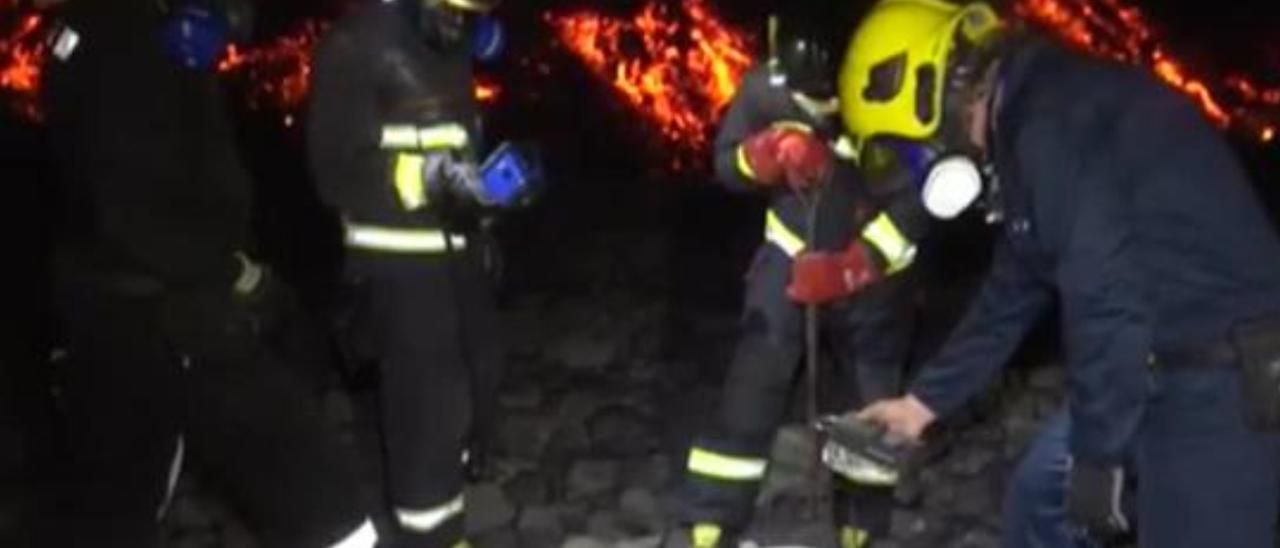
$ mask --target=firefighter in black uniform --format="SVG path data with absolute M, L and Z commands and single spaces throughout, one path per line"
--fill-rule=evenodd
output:
M 471 31 L 477 15 L 493 10 L 494 2 L 482 0 L 399 0 L 391 2 L 364 1 L 339 22 L 318 48 L 308 131 L 312 167 L 322 198 L 340 213 L 345 229 L 348 275 L 361 289 L 365 301 L 348 338 L 355 353 L 379 361 L 381 417 L 390 500 L 401 546 L 446 547 L 463 542 L 463 454 L 471 423 L 477 371 L 492 371 L 501 360 L 494 331 L 495 311 L 475 249 L 468 213 L 485 204 L 476 165 L 479 114 L 473 88 Z
M 1035 320 L 1057 305 L 1071 383 L 1065 478 L 1068 515 L 1098 537 L 1121 533 L 1132 526 L 1122 507 L 1127 461 L 1133 460 L 1141 484 L 1136 494 L 1138 546 L 1166 548 L 1207 546 L 1249 548 L 1276 545 L 1278 427 L 1280 423 L 1277 360 L 1280 356 L 1280 243 L 1239 162 L 1223 138 L 1187 98 L 1136 69 L 1086 57 L 1039 38 L 1006 33 L 993 9 L 981 3 L 957 5 L 937 0 L 881 0 L 854 35 L 840 88 L 847 126 L 862 137 L 935 152 L 936 162 L 923 166 L 936 191 L 982 189 L 991 218 L 1004 220 L 990 272 L 964 321 L 903 397 L 873 405 L 861 415 L 907 437 L 918 437 L 935 418 L 949 416 L 993 378 Z
M 65 179 L 66 226 L 55 259 L 59 304 L 72 358 L 64 384 L 73 455 L 67 500 L 46 535 L 32 545 L 145 547 L 157 544 L 157 521 L 163 517 L 184 462 L 196 461 L 241 508 L 267 546 L 368 548 L 377 540 L 359 497 L 354 447 L 341 443 L 336 431 L 326 426 L 313 394 L 266 352 L 260 338 L 278 315 L 281 282 L 245 252 L 250 228 L 251 178 L 242 165 L 218 83 L 207 68 L 242 11 L 223 4 L 159 3 L 149 0 L 117 0 L 112 2 L 74 1 L 58 6 L 61 24 L 50 34 L 51 58 L 43 88 L 49 135 Z
M 687 463 L 687 494 L 682 519 L 690 530 L 681 533 L 692 546 L 732 546 L 750 519 L 752 502 L 766 469 L 769 444 L 785 413 L 790 388 L 805 350 L 804 310 L 787 299 L 787 289 L 792 259 L 808 249 L 834 250 L 855 247 L 882 268 L 883 283 L 860 298 L 831 304 L 822 315 L 822 330 L 840 365 L 839 378 L 846 386 L 842 410 L 899 393 L 912 319 L 910 276 L 906 272 L 915 257 L 916 242 L 927 223 L 912 193 L 889 185 L 871 190 L 863 185 L 849 141 L 839 139 L 839 110 L 835 95 L 835 75 L 842 30 L 854 21 L 822 7 L 822 2 L 786 2 L 770 21 L 771 60 L 748 73 L 727 113 L 716 141 L 715 167 L 718 178 L 733 191 L 766 193 L 770 199 L 765 222 L 765 239 L 748 273 L 741 338 L 724 390 L 715 424 L 690 450 Z M 870 470 L 837 496 L 837 520 L 842 520 L 841 544 L 848 547 L 864 546 L 871 536 L 886 533 L 894 477 Z

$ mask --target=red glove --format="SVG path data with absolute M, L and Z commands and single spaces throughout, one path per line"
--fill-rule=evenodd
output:
M 774 185 L 782 182 L 786 174 L 780 159 L 780 142 L 787 133 L 797 131 L 793 129 L 772 128 L 757 133 L 747 138 L 742 145 L 742 153 L 746 163 L 755 181 L 765 185 Z
M 793 188 L 803 190 L 823 181 L 833 166 L 833 156 L 827 144 L 811 133 L 792 127 L 774 127 L 755 134 L 744 141 L 742 151 L 755 179 L 766 186 L 785 182 Z
M 779 161 L 785 171 L 788 184 L 794 189 L 805 190 L 822 183 L 828 178 L 833 167 L 834 161 L 832 150 L 828 144 L 813 134 L 796 131 L 792 131 L 784 135 L 778 143 Z
M 822 305 L 855 294 L 864 288 L 882 279 L 883 275 L 865 246 L 857 242 L 841 253 L 817 252 L 804 252 L 793 261 L 791 282 L 787 289 L 788 296 L 794 301 L 807 305 Z

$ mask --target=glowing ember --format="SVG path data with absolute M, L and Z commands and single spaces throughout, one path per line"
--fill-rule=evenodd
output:
M 594 75 L 609 83 L 626 102 L 653 122 L 662 136 L 689 154 L 705 149 L 714 126 L 736 90 L 743 75 L 753 62 L 749 50 L 750 40 L 747 35 L 724 24 L 712 13 L 703 0 L 690 0 L 680 3 L 680 13 L 674 14 L 656 0 L 651 0 L 637 14 L 625 20 L 590 12 L 545 16 L 563 45 L 586 65 Z
M 494 82 L 479 78 L 477 78 L 474 85 L 475 94 L 476 100 L 482 103 L 490 103 L 495 102 L 501 94 L 502 90 L 500 86 Z
M 17 25 L 6 34 L 0 35 L 0 91 L 11 97 L 13 107 L 26 118 L 34 120 L 40 119 L 38 96 L 42 70 L 47 53 L 42 30 L 42 19 L 39 15 L 29 14 L 19 18 Z
M 234 45 L 230 46 L 225 56 L 218 65 L 218 71 L 222 74 L 246 78 L 249 86 L 249 103 L 255 108 L 269 106 L 282 112 L 288 113 L 296 111 L 304 101 L 309 90 L 312 67 L 312 51 L 327 27 L 324 23 L 310 20 L 304 22 L 296 31 L 277 38 L 263 45 L 243 50 Z M 286 119 L 286 125 L 291 125 L 292 117 Z

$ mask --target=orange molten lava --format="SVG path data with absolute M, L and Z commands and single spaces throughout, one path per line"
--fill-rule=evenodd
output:
M 1194 76 L 1185 64 L 1168 53 L 1154 28 L 1137 8 L 1124 5 L 1121 0 L 1016 0 L 1013 11 L 1020 17 L 1044 27 L 1075 46 L 1095 54 L 1122 62 L 1146 65 L 1161 79 L 1194 99 L 1208 118 L 1220 127 L 1233 127 L 1257 136 L 1262 142 L 1269 142 L 1276 137 L 1276 121 L 1280 116 L 1273 107 L 1280 106 L 1280 89 L 1262 90 L 1253 82 L 1242 76 L 1232 76 L 1215 85 L 1209 85 L 1210 79 Z
M 586 11 L 546 17 L 563 45 L 586 65 L 594 75 L 609 83 L 628 105 L 648 118 L 667 141 L 693 154 L 704 149 L 721 114 L 733 97 L 743 75 L 753 62 L 748 35 L 721 22 L 711 11 L 704 0 L 688 0 L 680 3 L 680 12 L 674 14 L 657 0 L 650 0 L 638 13 L 626 20 Z
M 501 94 L 502 90 L 497 83 L 483 79 L 477 78 L 474 84 L 474 88 L 476 100 L 482 103 L 490 103 L 495 102 Z
M 26 118 L 33 120 L 41 119 L 38 101 L 38 94 L 42 70 L 47 53 L 42 34 L 42 18 L 35 14 L 29 14 L 20 18 L 17 25 L 7 33 L 0 36 L 0 91 L 13 98 L 13 107 Z
M 233 45 L 228 50 L 218 69 L 222 74 L 247 77 L 250 105 L 255 108 L 268 107 L 284 113 L 284 123 L 288 128 L 296 123 L 292 113 L 300 109 L 309 92 L 314 49 L 326 31 L 328 23 L 308 19 L 296 31 L 277 38 L 266 44 L 243 50 Z M 495 101 L 500 93 L 499 85 L 491 82 L 477 82 L 475 90 L 477 99 L 486 103 Z
M 218 71 L 225 75 L 246 78 L 249 86 L 249 104 L 255 108 L 268 106 L 285 113 L 286 122 L 292 122 L 289 113 L 297 110 L 305 100 L 309 89 L 312 66 L 312 51 L 326 29 L 326 24 L 312 20 L 304 22 L 297 30 L 259 46 L 242 49 L 234 45 L 230 46 L 225 56 L 218 65 Z

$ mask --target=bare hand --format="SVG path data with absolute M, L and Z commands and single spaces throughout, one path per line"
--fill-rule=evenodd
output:
M 912 441 L 919 441 L 926 427 L 936 419 L 935 414 L 919 400 L 910 394 L 900 398 L 880 401 L 869 406 L 858 413 L 857 418 L 884 426 L 890 435 L 900 436 Z

